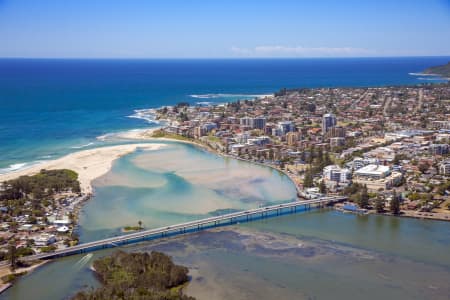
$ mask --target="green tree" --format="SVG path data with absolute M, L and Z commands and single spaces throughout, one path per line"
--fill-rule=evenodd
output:
M 320 147 L 318 148 L 317 157 L 317 163 L 320 167 L 322 165 L 324 156 L 323 155 L 323 151 L 322 147 Z
M 315 150 L 314 145 L 311 145 L 310 149 L 309 147 L 309 152 L 308 161 L 306 161 L 310 164 L 312 164 L 312 163 L 314 159 L 315 154 Z
M 78 300 L 99 299 L 141 299 L 194 300 L 194 298 L 184 295 L 182 288 L 189 280 L 187 267 L 175 265 L 170 257 L 162 253 L 157 252 L 145 253 L 132 253 L 116 252 L 110 256 L 94 261 L 93 265 L 100 280 L 102 286 L 95 290 L 89 290 L 80 292 L 72 298 Z
M 42 199 L 44 197 L 44 193 L 42 189 L 39 187 L 34 187 L 32 191 L 33 197 L 35 199 Z
M 182 122 L 189 121 L 189 117 L 188 117 L 187 113 L 181 112 L 180 115 L 180 119 Z
M 70 221 L 75 222 L 76 218 L 74 214 L 71 212 L 70 211 L 68 216 Z
M 313 185 L 313 176 L 312 171 L 311 169 L 307 169 L 304 176 L 304 181 L 303 183 L 304 187 L 312 187 Z
M 369 197 L 366 184 L 364 185 L 361 190 L 359 199 L 359 203 L 358 203 L 361 208 L 367 208 L 369 204 Z
M 446 190 L 450 189 L 450 181 L 447 180 L 446 182 L 438 186 L 437 192 L 441 195 L 445 195 Z
M 325 152 L 324 155 L 323 164 L 324 166 L 331 165 L 333 163 L 330 157 L 329 152 Z
M 384 211 L 384 200 L 379 196 L 378 195 L 375 201 L 375 208 L 377 213 L 383 213 Z
M 398 165 L 399 164 L 401 160 L 403 160 L 407 159 L 407 156 L 404 154 L 395 154 L 395 155 L 394 159 L 392 163 L 395 165 Z
M 325 194 L 326 194 L 327 191 L 326 186 L 324 181 L 323 179 L 320 183 L 319 187 L 320 193 Z
M 138 223 L 140 230 L 142 227 L 142 221 L 140 220 L 139 219 Z
M 12 240 L 9 245 L 9 253 L 8 253 L 10 265 L 11 270 L 15 270 L 15 269 L 17 265 L 17 248 L 16 250 L 15 240 Z
M 420 195 L 416 192 L 412 192 L 414 193 L 411 193 L 408 195 L 408 199 L 412 201 L 416 201 L 416 200 L 420 199 Z
M 268 156 L 269 160 L 273 160 L 274 158 L 274 153 L 273 149 L 270 149 L 269 151 L 269 155 Z
M 395 189 L 393 192 L 392 199 L 390 203 L 390 210 L 394 215 L 398 215 L 400 212 L 400 199 L 397 195 Z
M 428 163 L 423 163 L 419 164 L 418 168 L 421 173 L 425 173 L 429 168 L 430 167 Z

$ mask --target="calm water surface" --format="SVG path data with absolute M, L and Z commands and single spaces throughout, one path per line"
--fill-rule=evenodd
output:
M 122 248 L 127 251 L 163 251 L 174 257 L 175 261 L 189 267 L 192 280 L 187 289 L 187 293 L 200 299 L 361 299 L 448 299 L 450 292 L 450 223 L 378 216 L 361 216 L 341 213 L 331 210 L 312 210 L 306 212 L 213 230 L 160 241 L 147 242 Z M 275 202 L 289 201 L 296 191 L 286 176 L 269 169 L 219 157 L 187 145 L 169 143 L 166 147 L 156 151 L 142 151 L 123 157 L 116 162 L 111 172 L 96 181 L 96 197 L 86 205 L 81 220 L 81 238 L 86 241 L 105 236 L 120 234 L 120 228 L 126 225 L 134 225 L 141 219 L 147 228 L 198 218 L 226 210 L 242 209 Z M 81 255 L 58 259 L 19 280 L 16 285 L 1 295 L 0 299 L 66 299 L 81 289 L 99 286 L 89 268 L 93 260 L 115 250 L 109 249 L 89 255 Z M 206 196 L 212 201 L 203 201 Z
M 140 220 L 145 228 L 152 228 L 184 222 L 233 211 L 259 207 L 281 202 L 294 201 L 296 191 L 289 178 L 281 173 L 270 168 L 257 166 L 244 162 L 217 156 L 190 145 L 175 143 L 167 143 L 162 149 L 154 151 L 140 151 L 122 158 L 115 162 L 111 172 L 95 181 L 95 198 L 86 204 L 80 217 L 80 236 L 84 242 L 119 234 L 124 226 L 136 226 Z
M 363 228 L 358 229 L 360 224 L 359 216 L 342 214 L 327 210 L 313 211 L 188 235 L 157 242 L 149 242 L 122 248 L 126 251 L 163 251 L 174 257 L 175 261 L 189 267 L 192 280 L 187 289 L 187 293 L 200 299 L 378 299 L 447 299 L 450 294 L 450 261 L 448 256 L 450 229 L 449 223 L 398 219 L 398 226 L 391 227 L 391 217 L 367 216 L 367 223 L 384 225 L 378 227 L 378 243 L 374 242 L 374 237 Z M 98 285 L 88 267 L 94 259 L 109 254 L 113 249 L 94 253 L 92 258 L 80 255 L 57 260 L 25 277 L 3 295 L 0 299 L 63 299 L 78 290 Z M 428 245 L 434 236 L 439 236 L 439 242 Z M 321 238 L 325 235 L 333 235 L 334 239 Z M 341 233 L 346 230 L 350 231 L 348 235 Z M 394 243 L 398 247 L 390 248 Z

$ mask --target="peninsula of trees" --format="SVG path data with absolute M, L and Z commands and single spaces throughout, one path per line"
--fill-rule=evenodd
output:
M 6 181 L 0 184 L 0 260 L 11 259 L 11 267 L 15 267 L 14 259 L 40 252 L 52 251 L 60 247 L 64 247 L 76 244 L 78 240 L 72 233 L 76 216 L 77 205 L 87 198 L 81 194 L 77 173 L 69 169 L 43 170 L 33 176 L 21 176 L 15 179 Z
M 170 257 L 162 253 L 154 251 L 150 253 L 127 253 L 122 251 L 118 251 L 111 255 L 94 261 L 93 267 L 103 286 L 93 291 L 80 292 L 71 299 L 76 300 L 101 299 L 158 299 L 175 300 L 179 299 L 184 300 L 195 300 L 195 298 L 184 295 L 181 288 L 189 281 L 188 273 L 188 269 L 183 266 L 175 265 Z
M 35 201 L 41 201 L 52 196 L 56 193 L 69 190 L 75 193 L 80 193 L 80 185 L 77 179 L 78 175 L 75 171 L 64 169 L 61 170 L 41 170 L 38 174 L 31 176 L 22 176 L 16 179 L 3 183 L 3 188 L 0 194 L 0 200 L 12 200 L 27 199 Z

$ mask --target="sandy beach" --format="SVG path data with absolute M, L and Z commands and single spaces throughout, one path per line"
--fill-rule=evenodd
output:
M 141 140 L 149 138 L 155 130 L 158 130 L 162 127 L 154 127 L 156 128 L 137 129 L 126 131 L 108 134 L 100 136 L 97 137 L 98 140 L 104 141 L 113 138 L 117 139 L 134 140 Z
M 36 263 L 28 267 L 23 268 L 19 268 L 13 271 L 10 268 L 9 264 L 4 264 L 0 266 L 0 277 L 3 277 L 10 274 L 19 274 L 23 272 L 25 272 L 28 274 L 32 272 L 36 269 L 49 262 L 51 260 L 44 260 Z M 10 287 L 14 283 L 6 283 L 0 282 L 0 293 L 1 293 Z
M 126 145 L 121 145 L 97 148 L 76 152 L 55 160 L 47 161 L 33 166 L 29 168 L 5 174 L 0 174 L 0 182 L 2 182 L 16 178 L 25 175 L 32 175 L 37 173 L 42 169 L 70 169 L 78 173 L 82 192 L 85 193 L 92 193 L 91 181 L 107 173 L 110 169 L 114 160 L 122 156 L 133 152 L 138 148 L 149 150 L 156 150 L 164 146 L 163 144 L 128 144 Z

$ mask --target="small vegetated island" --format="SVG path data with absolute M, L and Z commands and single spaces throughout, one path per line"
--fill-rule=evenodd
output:
M 195 298 L 184 295 L 182 288 L 189 282 L 188 271 L 186 267 L 174 264 L 171 258 L 165 254 L 154 251 L 150 253 L 127 253 L 122 251 L 118 251 L 111 255 L 94 261 L 93 266 L 95 272 L 103 286 L 93 291 L 83 291 L 76 294 L 71 300 L 116 299 L 138 299 L 161 300 L 195 300 Z

